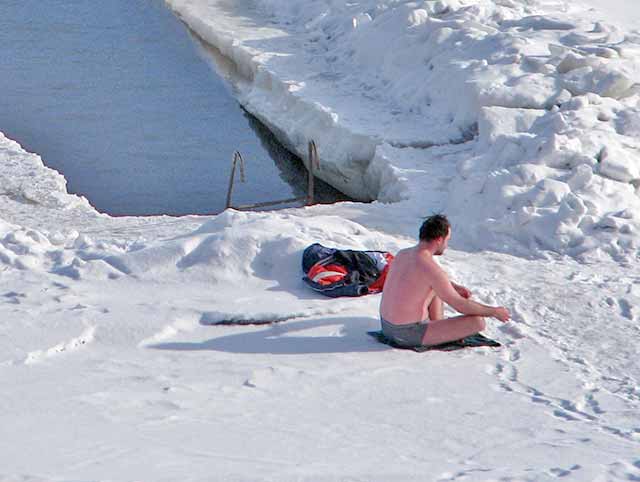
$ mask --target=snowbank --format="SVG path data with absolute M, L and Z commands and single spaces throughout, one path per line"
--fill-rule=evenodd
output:
M 636 119 L 639 106 L 640 38 L 601 21 L 587 7 L 547 1 L 433 0 L 414 2 L 371 0 L 360 2 L 332 1 L 296 2 L 265 0 L 238 3 L 225 0 L 167 0 L 169 4 L 198 35 L 236 63 L 238 76 L 232 78 L 242 104 L 277 132 L 281 140 L 305 159 L 308 139 L 317 140 L 323 165 L 319 176 L 355 198 L 395 202 L 406 198 L 422 204 L 421 187 L 412 170 L 435 176 L 451 167 L 429 165 L 432 148 L 465 143 L 469 152 L 442 160 L 456 163 L 457 172 L 447 186 L 447 201 L 440 207 L 452 215 L 463 232 L 467 246 L 528 253 L 550 250 L 576 256 L 602 249 L 614 256 L 633 256 L 638 248 L 638 221 L 633 214 L 639 209 L 640 163 Z
M 78 196 L 69 195 L 66 189 L 66 179 L 56 171 L 45 167 L 39 156 L 25 152 L 19 144 L 0 133 L 0 153 L 3 168 L 0 172 L 0 196 L 16 201 L 36 206 L 43 206 L 53 209 L 67 210 L 81 208 L 91 209 L 86 199 Z

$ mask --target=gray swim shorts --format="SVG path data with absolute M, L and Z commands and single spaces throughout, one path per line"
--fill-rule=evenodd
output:
M 428 327 L 428 320 L 406 324 L 395 324 L 387 321 L 381 317 L 382 332 L 387 338 L 393 341 L 400 346 L 405 347 L 410 347 L 423 346 L 423 339 Z

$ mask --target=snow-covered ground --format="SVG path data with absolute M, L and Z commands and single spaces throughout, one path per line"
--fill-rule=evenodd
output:
M 591 7 L 595 10 L 594 14 L 598 17 L 603 17 L 611 22 L 624 27 L 628 30 L 632 31 L 640 29 L 640 11 L 633 3 L 628 0 L 583 0 L 583 4 Z
M 216 217 L 111 218 L 94 211 L 85 200 L 66 193 L 63 176 L 43 167 L 41 160 L 0 135 L 0 384 L 0 481 L 133 480 L 317 481 L 472 480 L 640 480 L 640 345 L 639 202 L 640 36 L 612 10 L 591 10 L 616 4 L 640 18 L 640 6 L 630 2 L 527 0 L 449 0 L 408 2 L 389 0 L 167 0 L 195 32 L 233 61 L 224 71 L 241 102 L 304 156 L 310 138 L 319 144 L 322 177 L 360 199 L 379 199 L 371 204 L 347 203 L 267 213 L 226 212 Z M 364 333 L 377 327 L 378 297 L 322 299 L 300 283 L 300 252 L 311 242 L 348 248 L 396 250 L 413 242 L 422 216 L 442 209 L 455 222 L 452 247 L 441 260 L 454 279 L 471 288 L 479 301 L 508 305 L 514 317 L 508 325 L 490 320 L 487 333 L 504 344 L 502 348 L 416 354 L 377 344 Z M 244 326 L 216 325 L 223 320 L 258 323 Z

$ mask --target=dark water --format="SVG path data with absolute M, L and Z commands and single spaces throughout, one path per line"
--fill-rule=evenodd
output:
M 242 110 L 206 60 L 186 29 L 160 0 L 1 0 L 0 8 L 0 131 L 42 157 L 46 165 L 65 174 L 70 192 L 84 195 L 100 211 L 115 215 L 184 214 L 207 214 L 224 210 L 232 155 L 239 148 L 246 162 L 248 183 L 235 185 L 233 200 L 236 205 L 305 195 L 306 191 L 306 172 L 300 162 L 284 149 L 260 123 Z M 321 182 L 317 192 L 321 202 L 331 202 L 343 196 Z

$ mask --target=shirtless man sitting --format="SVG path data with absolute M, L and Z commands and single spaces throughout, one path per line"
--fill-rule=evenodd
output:
M 451 235 L 450 223 L 444 215 L 435 215 L 426 219 L 420 228 L 419 243 L 413 247 L 401 250 L 391 264 L 385 283 L 380 308 L 382 330 L 386 337 L 405 347 L 436 345 L 447 342 L 458 340 L 482 331 L 485 327 L 484 317 L 494 317 L 503 322 L 509 321 L 510 315 L 506 308 L 487 306 L 471 300 L 471 292 L 466 288 L 450 281 L 446 273 L 435 260 L 434 256 L 442 255 L 446 249 Z M 464 315 L 450 318 L 444 318 L 443 301 Z

